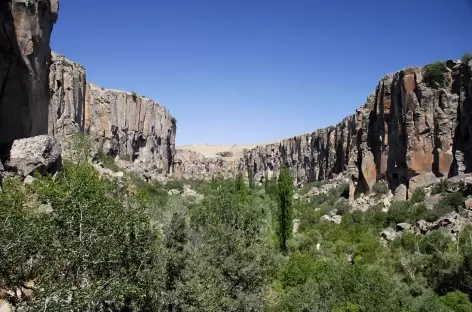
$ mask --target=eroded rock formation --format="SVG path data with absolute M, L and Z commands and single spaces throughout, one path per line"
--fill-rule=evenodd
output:
M 119 156 L 130 161 L 148 163 L 156 166 L 155 169 L 164 172 L 171 172 L 175 150 L 176 122 L 165 107 L 149 99 L 130 92 L 101 88 L 87 82 L 86 73 L 83 67 L 76 63 L 70 61 L 61 55 L 53 54 L 49 79 L 49 83 L 51 95 L 49 111 L 49 134 L 65 138 L 76 132 L 83 132 L 91 135 L 96 140 L 96 149 L 112 156 Z
M 44 0 L 40 1 L 22 0 L 0 1 L 0 143 L 11 143 L 13 140 L 47 133 L 49 88 L 47 84 L 50 55 L 50 36 L 58 15 L 58 0 Z
M 314 132 L 245 150 L 235 167 L 237 171 L 253 171 L 255 180 L 260 183 L 266 176 L 270 178 L 277 173 L 282 163 L 290 168 L 294 182 L 300 184 L 312 181 L 330 179 L 341 173 L 348 174 L 351 181 L 351 198 L 359 194 L 369 192 L 375 183 L 380 180 L 387 180 L 390 189 L 394 191 L 402 184 L 408 187 L 411 179 L 416 184 L 424 180 L 431 180 L 428 175 L 433 173 L 435 177 L 449 177 L 472 171 L 472 62 L 448 61 L 444 73 L 446 82 L 444 87 L 430 87 L 425 83 L 423 75 L 424 69 L 420 67 L 412 67 L 386 76 L 380 80 L 375 92 L 368 97 L 366 104 L 356 110 L 354 115 L 346 118 L 338 125 L 318 130 Z M 232 160 L 221 159 L 211 165 L 205 165 L 213 162 L 206 157 L 193 155 L 190 162 L 186 162 L 184 157 L 178 164 L 180 171 L 194 173 L 195 177 L 209 176 L 231 166 Z

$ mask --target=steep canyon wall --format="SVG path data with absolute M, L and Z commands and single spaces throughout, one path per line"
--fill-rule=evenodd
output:
M 32 1 L 28 0 L 11 0 L 7 1 L 0 1 L 0 143 L 10 143 L 16 139 L 47 133 L 49 88 L 47 83 L 48 79 L 48 70 L 50 62 L 50 38 L 53 26 L 57 19 L 59 5 L 57 0 Z
M 164 172 L 171 172 L 175 150 L 176 121 L 165 107 L 149 99 L 130 92 L 101 88 L 87 82 L 85 69 L 80 65 L 71 61 L 60 55 L 53 53 L 49 77 L 50 96 L 48 133 L 65 139 L 75 132 L 89 133 L 95 141 L 96 149 L 112 156 L 118 156 L 129 161 L 155 164 L 157 170 Z
M 432 172 L 438 177 L 449 177 L 472 171 L 472 126 L 471 122 L 472 98 L 472 62 L 447 61 L 443 72 L 446 83 L 442 86 L 436 85 L 430 86 L 425 82 L 424 73 L 425 69 L 421 67 L 412 67 L 386 76 L 380 80 L 375 90 L 367 99 L 366 104 L 357 109 L 355 114 L 344 119 L 339 124 L 310 133 L 245 150 L 238 158 L 228 159 L 221 157 L 207 157 L 186 151 L 178 151 L 176 157 L 178 165 L 176 171 L 189 173 L 196 177 L 206 177 L 214 175 L 228 175 L 232 168 L 232 173 L 253 171 L 256 182 L 260 182 L 277 174 L 282 164 L 289 167 L 295 184 L 329 179 L 341 174 L 349 177 L 351 181 L 351 196 L 369 191 L 377 181 L 384 180 L 388 182 L 390 189 L 394 190 L 401 184 L 408 186 L 411 179 Z
M 379 180 L 386 180 L 393 191 L 401 184 L 408 185 L 410 180 L 416 176 L 432 172 L 438 177 L 449 177 L 472 171 L 472 126 L 471 122 L 472 96 L 472 62 L 447 61 L 444 73 L 445 77 L 445 86 L 432 88 L 424 82 L 424 69 L 419 67 L 409 68 L 387 76 L 381 79 L 374 93 L 369 96 L 365 105 L 356 110 L 355 115 L 344 119 L 340 124 L 308 134 L 281 141 L 276 144 L 260 146 L 254 149 L 245 151 L 239 165 L 239 171 L 253 170 L 258 181 L 266 174 L 270 177 L 273 173 L 277 173 L 282 163 L 290 168 L 295 182 L 302 183 L 317 180 L 329 179 L 340 173 L 348 174 L 351 179 L 351 195 L 366 192 Z

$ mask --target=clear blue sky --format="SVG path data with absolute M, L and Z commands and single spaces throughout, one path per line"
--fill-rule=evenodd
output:
M 194 143 L 225 144 L 260 143 L 309 132 L 336 123 L 363 104 L 381 76 L 408 66 L 421 65 L 437 60 L 458 59 L 467 51 L 472 51 L 472 0 L 399 0 L 392 2 L 368 0 L 292 0 L 182 0 L 178 1 L 144 0 L 137 1 L 111 0 L 61 0 L 60 16 L 53 33 L 52 49 L 85 66 L 89 81 L 105 87 L 130 90 L 154 99 L 168 108 L 177 120 L 177 145 Z

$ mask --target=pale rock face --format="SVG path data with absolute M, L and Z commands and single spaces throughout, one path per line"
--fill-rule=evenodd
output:
M 47 133 L 49 91 L 47 86 L 48 72 L 50 57 L 50 36 L 58 15 L 58 0 L 31 1 L 25 0 L 0 1 L 0 22 L 3 26 L 0 32 L 0 143 L 10 143 L 16 139 L 39 135 Z
M 119 156 L 135 163 L 144 163 L 154 170 L 164 173 L 170 173 L 174 162 L 175 146 L 176 122 L 165 107 L 147 98 L 128 92 L 103 88 L 87 83 L 86 73 L 83 67 L 53 52 L 52 63 L 49 78 L 49 84 L 51 95 L 49 106 L 49 122 L 48 129 L 49 133 L 66 141 L 71 134 L 81 132 L 88 134 L 95 139 L 95 151 L 101 151 L 112 156 Z
M 59 142 L 53 137 L 45 135 L 38 136 L 14 141 L 13 145 L 10 152 L 10 160 L 6 163 L 7 168 L 18 173 L 21 177 L 25 177 L 37 171 L 43 174 L 48 172 L 51 173 L 58 171 L 61 165 L 61 147 Z
M 179 178 L 188 179 L 195 178 L 210 179 L 214 176 L 220 176 L 226 178 L 233 177 L 237 171 L 237 165 L 236 161 L 220 156 L 210 156 L 194 151 L 182 149 L 177 149 L 176 152 L 173 167 L 173 171 L 175 178 Z

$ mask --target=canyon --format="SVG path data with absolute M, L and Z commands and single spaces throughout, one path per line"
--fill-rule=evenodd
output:
M 432 174 L 436 177 L 451 177 L 472 171 L 472 130 L 470 121 L 472 102 L 472 61 L 463 62 L 450 60 L 444 63 L 445 84 L 433 86 L 425 80 L 423 67 L 409 67 L 381 78 L 373 93 L 368 96 L 366 103 L 336 125 L 272 143 L 247 146 L 191 146 L 176 148 L 177 121 L 165 107 L 149 99 L 130 92 L 102 88 L 88 82 L 85 68 L 50 50 L 49 43 L 53 26 L 58 17 L 58 0 L 36 1 L 14 0 L 1 3 L 1 20 L 5 30 L 0 33 L 0 143 L 8 149 L 14 140 L 44 134 L 56 137 L 63 143 L 63 149 L 67 151 L 67 138 L 78 131 L 93 137 L 95 151 L 127 161 L 133 165 L 139 164 L 160 174 L 179 179 L 209 179 L 214 176 L 231 177 L 242 171 L 248 177 L 250 171 L 257 184 L 277 176 L 281 165 L 289 166 L 294 184 L 301 186 L 309 182 L 332 179 L 342 175 L 349 178 L 351 199 L 362 193 L 368 193 L 377 181 L 386 181 L 393 192 L 402 185 L 422 184 L 425 176 Z

